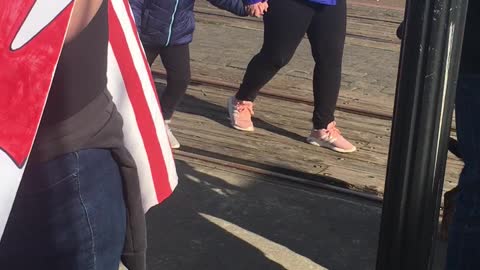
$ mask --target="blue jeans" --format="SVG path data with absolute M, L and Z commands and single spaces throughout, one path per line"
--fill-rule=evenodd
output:
M 51 161 L 34 165 L 29 165 L 22 180 L 4 235 L 0 243 L 0 268 L 16 270 L 118 270 L 125 237 L 126 223 L 126 213 L 123 196 L 121 176 L 117 165 L 108 150 L 91 149 L 67 154 Z
M 456 208 L 453 222 L 450 228 L 446 270 L 476 270 L 480 269 L 480 76 L 476 76 L 463 76 L 459 81 L 456 100 L 456 114 L 457 132 L 460 152 L 463 156 L 465 165 L 460 177 L 459 184 L 459 191 L 456 203 Z

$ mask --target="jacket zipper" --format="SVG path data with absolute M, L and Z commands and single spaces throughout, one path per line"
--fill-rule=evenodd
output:
M 171 18 L 171 22 L 170 23 L 168 37 L 165 46 L 168 46 L 170 43 L 172 33 L 173 23 L 174 23 L 175 17 L 179 3 L 179 0 L 176 0 L 174 11 Z

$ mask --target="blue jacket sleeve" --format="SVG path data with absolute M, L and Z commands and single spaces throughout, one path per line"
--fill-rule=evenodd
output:
M 218 8 L 228 11 L 236 15 L 241 16 L 246 16 L 248 15 L 245 9 L 244 3 L 240 0 L 208 0 L 210 3 Z M 244 1 L 248 1 L 250 0 L 246 0 Z
M 255 4 L 260 2 L 264 2 L 261 0 L 243 0 L 244 4 L 246 5 L 250 5 Z
M 144 0 L 129 0 L 129 1 L 132 11 L 137 28 L 140 29 L 141 21 L 142 11 Z

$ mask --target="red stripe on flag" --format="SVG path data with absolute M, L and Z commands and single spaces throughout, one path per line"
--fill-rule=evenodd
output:
M 131 24 L 132 30 L 135 33 L 137 33 L 136 25 L 134 20 L 130 11 L 130 5 L 128 0 L 123 0 L 124 4 L 128 12 L 128 16 Z M 153 87 L 153 89 L 156 89 L 155 82 L 154 82 L 150 67 L 147 60 L 145 55 L 143 55 L 143 58 L 146 70 L 150 71 L 149 74 L 149 78 L 151 83 Z M 139 47 L 139 48 L 143 48 L 143 46 L 138 35 L 139 34 L 135 34 L 135 38 Z M 157 100 L 158 105 L 160 106 L 159 98 L 156 91 L 153 92 L 155 92 L 155 96 Z
M 139 48 L 143 48 L 143 46 L 137 33 L 137 30 L 135 22 L 130 11 L 131 10 L 130 5 L 128 0 L 124 0 L 123 2 L 127 11 L 130 22 L 131 28 L 135 35 L 134 35 Z M 150 66 L 144 53 L 142 55 L 145 68 L 148 72 L 149 79 L 152 86 L 152 89 L 156 90 L 156 87 L 155 82 L 152 75 Z M 161 107 L 160 100 L 158 96 L 157 91 L 153 91 L 158 105 L 161 113 Z M 167 150 L 172 151 L 171 147 Z
M 169 176 L 163 156 L 160 144 L 158 140 L 157 134 L 150 110 L 144 94 L 142 85 L 128 46 L 124 31 L 117 15 L 111 3 L 109 7 L 110 41 L 113 51 L 118 63 L 127 91 L 130 100 L 134 111 L 136 120 L 142 137 L 149 162 L 156 193 L 159 201 L 160 202 L 170 195 L 172 191 L 169 182 Z

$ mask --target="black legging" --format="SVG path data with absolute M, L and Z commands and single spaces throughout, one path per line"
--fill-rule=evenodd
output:
M 150 65 L 150 67 L 158 55 L 160 55 L 163 64 L 166 70 L 167 76 L 167 85 L 163 93 L 158 92 L 163 116 L 165 120 L 170 120 L 176 108 L 183 98 L 188 86 L 191 76 L 190 65 L 189 44 L 181 45 L 174 46 L 153 48 L 151 47 L 144 47 L 147 59 Z
M 258 92 L 265 84 L 269 82 L 278 71 L 289 62 L 306 32 L 310 42 L 315 65 L 313 81 L 314 103 L 313 124 L 315 129 L 322 129 L 334 120 L 334 113 L 338 97 L 341 79 L 341 69 L 346 30 L 346 0 L 337 0 L 336 6 L 329 6 L 311 3 L 307 0 L 269 0 L 269 11 L 264 15 L 264 42 L 261 51 L 253 58 L 249 64 L 241 86 L 236 96 L 237 99 L 242 100 L 254 101 Z

